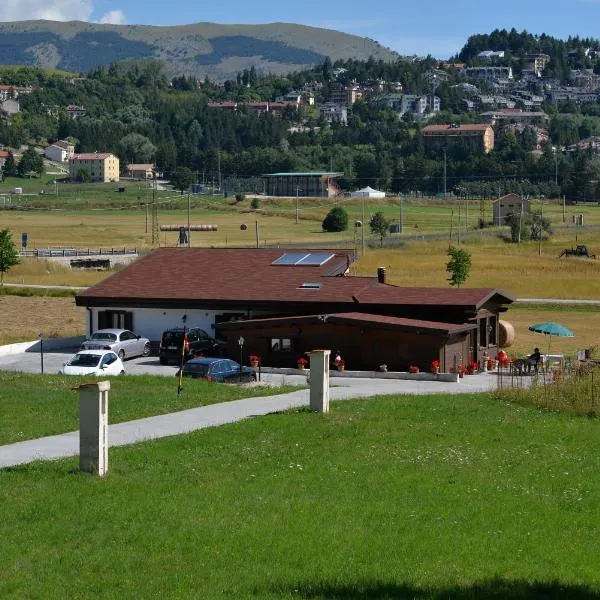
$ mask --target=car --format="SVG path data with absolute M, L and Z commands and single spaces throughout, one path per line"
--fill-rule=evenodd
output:
M 123 329 L 102 329 L 95 332 L 81 344 L 81 350 L 111 350 L 115 352 L 121 360 L 138 356 L 149 356 L 151 351 L 151 347 L 149 339 L 138 335 L 129 330 Z
M 256 381 L 256 371 L 250 367 L 242 366 L 240 369 L 240 364 L 230 359 L 215 357 L 192 358 L 184 364 L 182 374 L 183 377 L 204 379 L 210 381 L 229 383 L 234 383 Z
M 120 375 L 125 373 L 123 363 L 117 354 L 111 350 L 85 350 L 79 352 L 72 357 L 71 360 L 64 364 L 58 374 L 71 375 L 94 375 L 99 376 Z
M 178 327 L 166 330 L 162 333 L 159 351 L 159 358 L 160 364 L 167 364 L 172 361 L 176 364 L 180 364 L 183 358 L 184 362 L 201 354 L 205 356 L 223 356 L 226 343 L 212 337 L 202 329 L 198 327 Z

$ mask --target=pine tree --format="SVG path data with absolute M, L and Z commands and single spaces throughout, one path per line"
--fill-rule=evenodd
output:
M 14 156 L 10 150 L 2 168 L 2 173 L 4 178 L 17 176 L 17 166 L 15 161 Z

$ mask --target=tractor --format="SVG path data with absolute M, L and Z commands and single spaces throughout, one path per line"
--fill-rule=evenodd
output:
M 576 248 L 564 249 L 559 256 L 559 258 L 565 256 L 588 257 L 586 258 L 596 259 L 596 255 L 591 253 L 588 249 L 586 245 L 581 244 L 576 246 Z

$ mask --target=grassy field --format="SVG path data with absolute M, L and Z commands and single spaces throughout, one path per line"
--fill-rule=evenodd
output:
M 82 378 L 54 375 L 39 375 L 0 371 L 0 404 L 3 416 L 0 420 L 0 445 L 79 429 L 79 398 L 73 387 L 82 383 Z M 238 385 L 217 384 L 199 380 L 185 380 L 182 393 L 177 396 L 177 379 L 157 376 L 125 376 L 111 379 L 110 405 L 109 416 L 110 423 L 117 423 L 145 417 L 175 412 L 199 406 L 258 396 L 278 394 L 297 389 L 291 386 Z
M 600 481 L 597 476 L 600 447 L 600 421 L 493 401 L 488 395 L 451 397 L 397 397 L 334 403 L 327 417 L 302 411 L 254 419 L 183 436 L 110 450 L 110 473 L 102 480 L 78 473 L 77 458 L 1 470 L 0 560 L 3 566 L 0 591 L 1 598 L 188 598 L 285 599 L 417 598 L 438 600 L 559 598 L 581 600 L 600 598 L 600 579 L 597 564 Z

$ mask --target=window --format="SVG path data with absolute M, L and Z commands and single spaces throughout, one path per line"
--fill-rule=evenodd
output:
M 126 329 L 130 330 L 133 329 L 133 313 L 128 311 L 119 311 L 107 310 L 98 312 L 98 329 L 106 329 L 111 328 Z
M 292 348 L 291 339 L 287 338 L 270 338 L 270 348 L 272 352 L 284 352 L 291 351 Z
M 495 315 L 488 318 L 489 325 L 488 330 L 488 345 L 497 345 L 497 323 L 498 319 Z
M 102 358 L 101 365 L 109 365 L 116 361 L 117 360 L 117 356 L 113 353 L 108 353 Z

